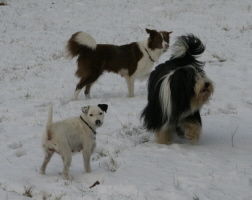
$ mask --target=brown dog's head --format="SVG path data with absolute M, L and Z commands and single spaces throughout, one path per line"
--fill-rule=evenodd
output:
M 168 50 L 169 46 L 170 34 L 173 32 L 161 31 L 159 32 L 155 30 L 147 29 L 146 28 L 146 32 L 149 34 L 148 43 L 148 47 L 152 50 L 158 49 L 162 49 L 163 51 L 164 52 Z

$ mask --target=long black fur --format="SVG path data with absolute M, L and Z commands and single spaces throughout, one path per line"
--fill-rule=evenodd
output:
M 150 131 L 157 131 L 165 124 L 169 121 L 169 123 L 176 127 L 178 135 L 182 135 L 178 125 L 182 113 L 186 113 L 190 108 L 190 102 L 191 98 L 195 95 L 194 92 L 195 79 L 196 73 L 200 73 L 205 74 L 203 70 L 204 63 L 197 60 L 196 57 L 203 53 L 205 49 L 205 47 L 202 43 L 195 35 L 189 34 L 190 35 L 185 35 L 178 38 L 178 42 L 175 43 L 173 47 L 175 50 L 172 55 L 170 59 L 164 63 L 157 66 L 150 76 L 148 82 L 148 101 L 147 105 L 144 109 L 141 114 L 141 119 L 143 120 L 143 124 L 146 129 Z M 160 97 L 160 88 L 163 81 L 166 75 L 171 73 L 173 72 L 169 79 L 170 83 L 171 94 L 171 104 L 172 102 L 171 114 L 168 119 L 162 111 L 162 103 Z M 184 116 L 189 120 L 196 121 L 201 124 L 201 119 L 198 109 L 195 113 L 191 113 L 187 116 Z M 179 44 L 185 48 L 181 51 L 175 51 Z

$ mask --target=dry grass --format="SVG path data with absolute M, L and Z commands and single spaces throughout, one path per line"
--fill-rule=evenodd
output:
M 32 187 L 25 187 L 25 191 L 23 195 L 24 196 L 32 198 L 33 197 L 32 192 L 34 188 Z

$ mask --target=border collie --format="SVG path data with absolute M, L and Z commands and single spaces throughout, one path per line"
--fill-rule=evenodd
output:
M 94 38 L 86 32 L 80 32 L 74 33 L 68 41 L 67 47 L 68 55 L 73 58 L 73 57 L 78 56 L 77 61 L 77 70 L 75 74 L 80 80 L 76 87 L 72 100 L 77 100 L 79 93 L 84 86 L 85 88 L 85 94 L 86 98 L 90 98 L 90 89 L 94 82 L 102 75 L 104 71 L 117 73 L 126 79 L 128 90 L 128 97 L 134 97 L 134 79 L 143 77 L 149 74 L 155 62 L 157 62 L 161 55 L 166 52 L 169 46 L 170 32 L 162 31 L 159 32 L 155 30 L 146 29 L 146 31 L 149 35 L 149 39 L 139 42 L 135 42 L 119 46 L 110 44 L 97 44 Z

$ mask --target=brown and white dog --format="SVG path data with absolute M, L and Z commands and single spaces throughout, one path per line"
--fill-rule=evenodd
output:
M 140 78 L 146 76 L 151 70 L 155 62 L 157 62 L 162 54 L 167 51 L 169 44 L 170 32 L 162 31 L 159 32 L 155 30 L 146 29 L 146 31 L 149 35 L 148 39 L 143 41 L 122 45 L 120 46 L 108 44 L 97 44 L 94 38 L 87 33 L 83 32 L 78 32 L 72 35 L 67 44 L 67 50 L 70 57 L 78 56 L 77 62 L 78 68 L 75 74 L 80 80 L 76 87 L 75 94 L 74 92 L 73 100 L 77 100 L 79 93 L 84 86 L 85 88 L 85 96 L 90 99 L 90 89 L 93 83 L 102 75 L 104 71 L 117 73 L 126 79 L 128 90 L 128 97 L 134 97 L 134 82 L 136 78 Z

